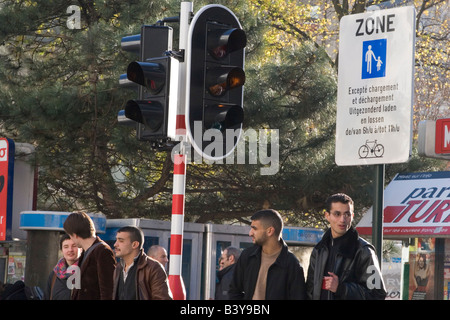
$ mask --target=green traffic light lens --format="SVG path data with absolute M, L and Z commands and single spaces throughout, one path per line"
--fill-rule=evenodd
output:
M 204 130 L 213 129 L 217 129 L 224 133 L 226 129 L 235 129 L 240 126 L 243 122 L 244 115 L 242 107 L 237 105 L 229 104 L 217 104 L 206 106 L 205 110 L 204 119 Z

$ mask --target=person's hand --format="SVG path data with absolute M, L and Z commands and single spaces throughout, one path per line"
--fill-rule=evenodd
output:
M 339 279 L 337 275 L 331 272 L 328 272 L 329 276 L 324 277 L 324 285 L 325 289 L 330 291 L 334 293 L 337 291 L 337 288 L 339 284 Z

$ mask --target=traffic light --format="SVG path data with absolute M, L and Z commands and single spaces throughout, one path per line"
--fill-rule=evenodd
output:
M 120 111 L 118 116 L 119 122 L 130 125 L 130 119 L 136 123 L 137 139 L 151 142 L 153 147 L 157 149 L 166 149 L 172 146 L 170 139 L 175 137 L 175 126 L 177 101 L 179 60 L 165 54 L 172 48 L 172 28 L 166 26 L 146 25 L 141 27 L 141 34 L 122 38 L 122 50 L 139 53 L 139 61 L 131 62 L 128 66 L 126 75 L 121 75 L 119 82 L 120 86 L 126 88 L 138 88 L 138 100 L 128 100 L 124 110 Z
M 246 35 L 235 15 L 227 8 L 221 5 L 209 5 L 202 8 L 194 17 L 190 25 L 186 61 L 187 65 L 186 72 L 187 79 L 186 90 L 186 132 L 191 143 L 195 150 L 205 158 L 209 160 L 217 160 L 225 158 L 232 153 L 240 137 L 244 115 L 243 108 L 243 86 L 245 82 L 244 61 L 245 57 Z
M 177 76 L 178 72 L 178 59 L 167 56 L 165 57 L 147 59 L 146 62 L 133 62 L 129 64 L 127 71 L 127 76 L 129 80 L 142 86 L 144 92 L 142 96 L 139 100 L 130 100 L 126 103 L 125 110 L 125 116 L 130 119 L 136 121 L 139 125 L 137 135 L 140 140 L 151 141 L 156 149 L 164 148 L 171 138 L 175 138 L 176 100 L 176 96 L 171 98 L 170 95 L 171 91 L 176 91 L 178 84 Z

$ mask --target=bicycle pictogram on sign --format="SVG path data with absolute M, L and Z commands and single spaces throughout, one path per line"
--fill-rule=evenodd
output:
M 365 144 L 364 144 L 359 148 L 358 153 L 360 158 L 379 158 L 383 156 L 384 152 L 384 147 L 383 145 L 378 143 L 377 140 L 372 141 L 366 140 Z

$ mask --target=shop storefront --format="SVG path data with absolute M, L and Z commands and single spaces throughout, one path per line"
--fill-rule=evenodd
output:
M 25 271 L 26 255 L 26 241 L 2 241 L 0 244 L 0 283 L 13 283 L 19 280 L 24 280 Z
M 384 198 L 383 239 L 399 244 L 401 250 L 394 259 L 384 256 L 382 269 L 385 282 L 392 285 L 397 282 L 399 294 L 390 293 L 394 298 L 406 300 L 449 300 L 450 266 L 450 171 L 443 172 L 431 172 L 398 174 L 385 189 Z M 372 210 L 367 211 L 356 227 L 361 236 L 370 238 L 372 231 Z M 398 272 L 391 274 L 391 270 L 396 268 L 395 261 L 399 264 Z M 396 282 L 396 274 L 399 278 Z
M 31 210 L 35 205 L 35 197 L 34 192 L 36 183 L 35 174 L 35 169 L 33 165 L 32 158 L 34 155 L 34 146 L 24 143 L 14 143 L 11 139 L 0 138 L 0 285 L 6 283 L 13 283 L 19 280 L 24 280 L 25 274 L 27 244 L 26 243 L 26 231 L 19 229 L 20 212 L 24 210 Z

